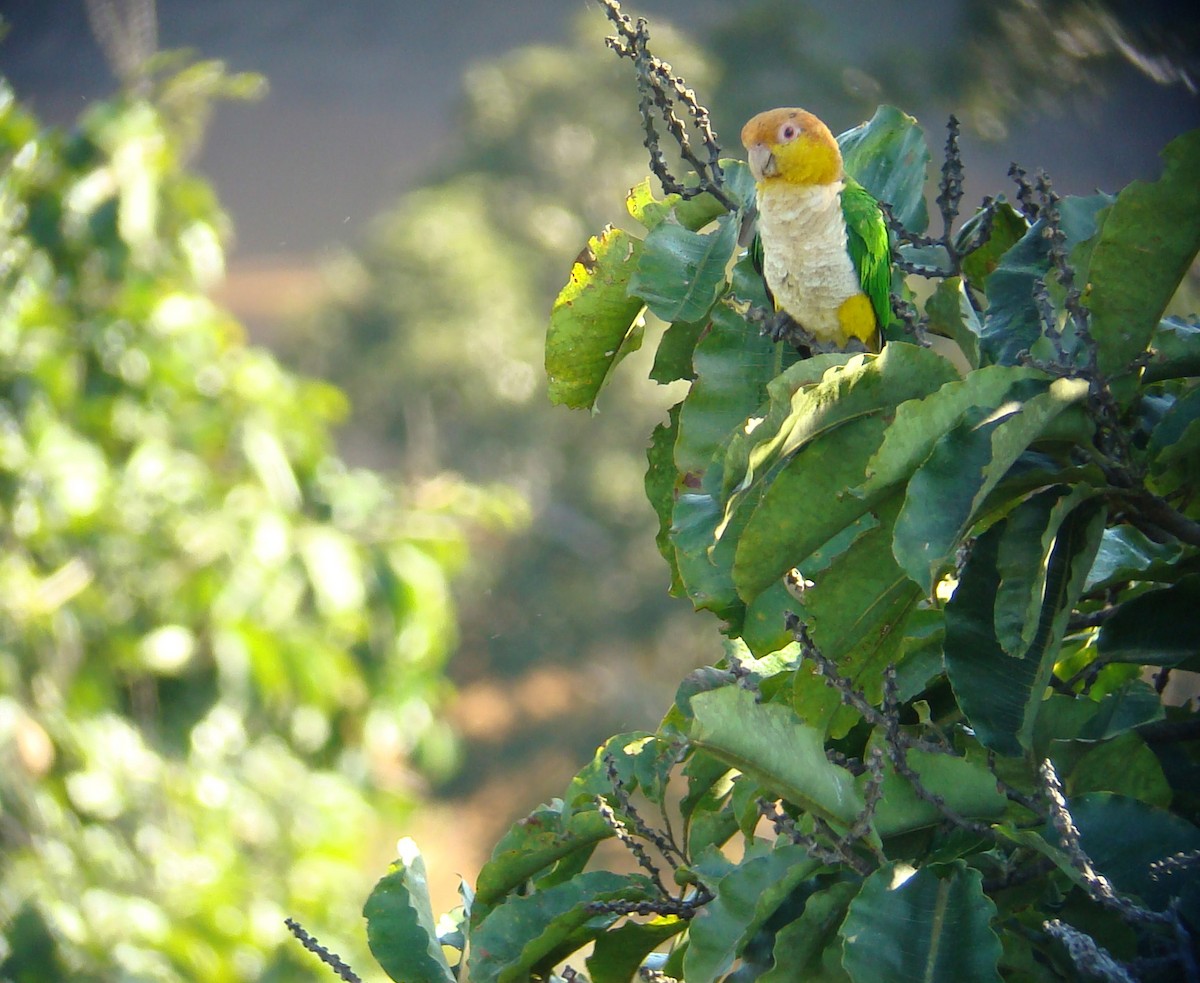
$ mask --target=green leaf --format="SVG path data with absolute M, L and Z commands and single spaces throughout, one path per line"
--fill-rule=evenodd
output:
M 630 295 L 641 299 L 655 316 L 669 322 L 696 322 L 704 318 L 725 287 L 727 266 L 737 244 L 738 225 L 735 216 L 726 214 L 719 221 L 715 231 L 705 234 L 697 233 L 670 221 L 662 222 L 648 233 L 629 284 Z
M 668 325 L 659 343 L 649 377 L 654 381 L 662 385 L 668 385 L 679 380 L 690 381 L 696 377 L 693 368 L 693 358 L 696 345 L 708 325 L 707 319 L 695 322 L 678 322 Z
M 1176 543 L 1155 543 L 1139 530 L 1131 526 L 1115 526 L 1105 530 L 1097 555 L 1085 586 L 1085 593 L 1090 594 L 1105 587 L 1131 580 L 1166 580 L 1175 578 L 1174 566 L 1183 554 L 1183 547 Z
M 1022 399 L 1015 398 L 992 413 L 975 411 L 937 442 L 930 457 L 916 471 L 908 485 L 904 507 L 896 523 L 895 554 L 901 565 L 927 594 L 951 563 L 954 553 L 976 517 L 977 510 L 1023 452 L 1041 435 L 1051 421 L 1069 406 L 1086 398 L 1089 384 L 1081 379 L 1056 379 L 1047 389 L 1033 381 L 1022 389 L 1031 394 Z
M 1004 254 L 1023 237 L 1028 230 L 1028 224 L 1023 215 L 1006 202 L 998 199 L 990 220 L 990 231 L 985 241 L 964 256 L 962 262 L 963 271 L 970 286 L 975 290 L 984 291 L 987 279 L 998 267 Z M 960 251 L 972 241 L 985 213 L 981 211 L 965 222 L 956 239 L 956 247 Z
M 948 277 L 938 283 L 933 295 L 929 298 L 926 307 L 930 331 L 956 342 L 972 369 L 979 367 L 979 338 L 982 329 L 978 316 L 967 295 L 962 279 L 958 277 Z
M 604 871 L 590 871 L 568 881 L 523 897 L 512 897 L 491 911 L 472 932 L 468 962 L 471 983 L 511 983 L 528 978 L 532 970 L 544 971 L 597 937 L 620 916 L 613 914 L 596 914 L 588 909 L 593 902 L 649 900 L 656 892 L 648 879 L 640 875 L 620 875 Z
M 629 296 L 628 287 L 642 248 L 641 242 L 620 229 L 606 227 L 599 236 L 590 238 L 583 254 L 573 265 L 569 280 L 554 302 L 546 341 L 545 368 L 549 382 L 549 395 L 553 402 L 575 408 L 592 407 L 612 370 L 623 356 L 640 345 L 640 313 L 644 304 L 638 298 Z
M 1171 787 L 1155 754 L 1136 733 L 1129 731 L 1092 748 L 1075 764 L 1066 781 L 1066 792 L 1072 799 L 1091 792 L 1105 791 L 1140 800 L 1150 805 L 1166 809 L 1170 806 L 1173 795 Z
M 1102 223 L 1089 263 L 1085 301 L 1091 312 L 1091 334 L 1097 345 L 1098 370 L 1110 379 L 1128 372 L 1131 361 L 1147 347 L 1166 306 L 1200 248 L 1200 130 L 1194 130 L 1173 140 L 1163 151 L 1164 168 L 1161 178 L 1154 182 L 1135 181 L 1121 191 Z
M 560 804 L 542 807 L 516 823 L 494 849 L 491 857 L 481 868 L 477 879 L 475 899 L 472 909 L 472 924 L 477 924 L 511 892 L 521 887 L 532 877 L 569 855 L 581 852 L 589 856 L 596 843 L 614 834 L 596 809 L 576 811 L 565 818 Z
M 1010 513 L 998 550 L 997 570 L 1001 578 L 995 605 L 995 624 L 997 639 L 1007 654 L 1020 657 L 1032 643 L 1039 624 L 1038 613 L 1043 603 L 1047 571 L 1046 562 L 1063 521 L 1091 492 L 1085 487 L 1077 487 L 1069 493 L 1065 487 L 1057 486 L 1025 500 Z
M 738 495 L 759 481 L 768 480 L 800 450 L 820 437 L 843 425 L 873 414 L 892 410 L 908 401 L 933 393 L 958 376 L 946 361 L 928 350 L 909 344 L 888 344 L 878 357 L 856 355 L 843 365 L 830 364 L 816 384 L 795 389 L 790 398 L 790 411 L 773 431 L 767 431 L 750 452 L 745 475 L 730 499 L 728 511 L 732 512 L 738 505 Z M 776 399 L 783 394 L 776 390 L 773 394 Z
M 368 943 L 372 953 L 386 973 L 398 983 L 453 983 L 454 978 L 439 943 L 429 896 L 424 861 L 412 840 L 401 840 L 402 855 L 376 885 L 364 906 L 363 914 L 367 922 Z
M 740 633 L 746 607 L 733 586 L 732 567 L 735 544 L 734 536 L 715 542 L 717 528 L 722 519 L 722 510 L 711 495 L 696 493 L 683 493 L 676 498 L 671 536 L 676 551 L 676 561 L 681 581 L 689 598 L 697 610 L 710 610 L 725 622 L 730 633 Z
M 695 717 L 691 733 L 692 741 L 712 756 L 741 771 L 759 785 L 796 806 L 825 819 L 842 824 L 851 824 L 865 806 L 849 772 L 829 762 L 824 751 L 824 732 L 803 723 L 790 708 L 777 704 L 757 704 L 752 693 L 735 686 L 693 695 L 690 703 Z
M 737 540 L 732 573 L 739 596 L 750 601 L 771 586 L 791 568 L 804 568 L 806 558 L 865 514 L 874 503 L 852 496 L 846 491 L 862 481 L 868 461 L 881 444 L 888 423 L 880 413 L 854 419 L 792 457 L 778 473 L 757 502 L 750 498 L 743 503 L 739 514 L 750 513 Z M 734 530 L 726 529 L 722 543 L 729 539 Z
M 874 703 L 882 701 L 883 672 L 889 664 L 901 664 L 906 640 L 906 623 L 924 595 L 895 562 L 890 550 L 894 521 L 903 498 L 897 491 L 881 502 L 873 514 L 877 522 L 834 559 L 826 570 L 813 570 L 806 561 L 802 572 L 812 584 L 791 607 L 809 626 L 812 639 L 825 656 L 836 661 L 841 674 L 853 680 L 855 687 Z M 856 713 L 844 707 L 829 724 L 830 736 L 842 738 L 859 719 Z M 813 726 L 825 725 L 826 719 L 817 708 L 799 703 L 793 706 Z
M 1200 388 L 1193 388 L 1179 396 L 1153 429 L 1147 449 L 1150 468 L 1156 479 L 1154 487 L 1160 494 L 1168 494 L 1175 491 L 1179 484 L 1194 486 L 1200 479 Z
M 1173 857 L 1182 857 L 1200 851 L 1200 828 L 1171 812 L 1134 799 L 1109 793 L 1093 793 L 1069 800 L 1069 810 L 1080 833 L 1081 846 L 1098 872 L 1109 878 L 1118 891 L 1136 896 L 1154 910 L 1164 910 L 1174 897 L 1182 897 L 1185 917 L 1196 918 L 1200 913 L 1200 882 L 1196 878 L 1194 865 L 1156 870 L 1154 863 Z M 1047 835 L 1053 838 L 1057 835 L 1048 829 Z
M 990 923 L 996 914 L 995 904 L 983 893 L 981 873 L 958 862 L 942 867 L 925 867 L 904 878 L 905 869 L 889 864 L 868 876 L 839 930 L 844 942 L 843 962 L 855 983 L 947 983 L 1001 981 L 997 968 L 1002 946 Z
M 1000 583 L 997 560 L 1006 525 L 1002 520 L 977 539 L 954 594 L 946 608 L 945 658 L 948 676 L 963 713 L 982 745 L 1005 755 L 1018 755 L 1032 746 L 1034 729 L 1068 618 L 1078 596 L 1100 538 L 1105 512 L 1089 501 L 1075 510 L 1063 523 L 1049 559 L 1038 629 L 1028 650 L 1018 659 L 1007 654 L 997 641 L 995 627 L 995 600 Z
M 643 481 L 646 495 L 658 519 L 658 529 L 655 540 L 659 552 L 667 562 L 671 574 L 670 593 L 675 596 L 682 596 L 684 589 L 677 564 L 676 551 L 670 537 L 676 498 L 682 483 L 674 462 L 674 449 L 678 431 L 679 404 L 675 404 L 669 411 L 668 420 L 655 426 L 647 453 L 648 467 Z
M 919 777 L 922 788 L 942 798 L 945 804 L 962 816 L 973 819 L 994 819 L 1003 815 L 1007 806 L 1007 798 L 997 790 L 995 778 L 987 768 L 973 761 L 952 755 L 910 750 L 907 754 L 907 763 Z M 907 777 L 897 774 L 890 763 L 885 764 L 883 795 L 874 815 L 874 825 L 880 836 L 885 838 L 936 825 L 944 821 L 945 816 L 937 807 L 920 797 Z M 871 776 L 864 774 L 858 777 L 859 790 L 864 790 Z
M 789 843 L 782 843 L 763 855 L 748 857 L 710 888 L 715 890 L 715 899 L 702 908 L 693 920 L 689 932 L 690 945 L 684 960 L 685 977 L 689 983 L 712 983 L 724 974 L 758 931 L 800 883 L 812 876 L 821 864 L 809 858 L 803 848 Z
M 1121 604 L 1116 613 L 1101 626 L 1097 641 L 1097 649 L 1106 661 L 1127 662 L 1145 665 L 1175 666 L 1196 658 L 1200 648 L 1200 620 L 1195 616 L 1200 607 L 1200 575 L 1192 575 L 1169 587 L 1147 592 Z
M 996 269 L 986 280 L 987 307 L 981 338 L 982 362 L 1019 365 L 1021 353 L 1031 349 L 1043 335 L 1043 326 L 1034 295 L 1035 282 L 1049 273 L 1049 244 L 1045 235 L 1046 221 L 1040 220 L 1033 224 L 1021 239 L 1003 255 Z M 1085 198 L 1067 197 L 1059 201 L 1060 227 L 1066 236 L 1068 249 L 1091 238 L 1098 228 L 1097 213 L 1113 201 L 1111 196 L 1099 194 Z
M 800 917 L 782 927 L 776 934 L 773 950 L 774 967 L 759 978 L 759 983 L 790 983 L 798 979 L 820 983 L 834 983 L 841 980 L 850 981 L 840 966 L 840 946 L 832 944 L 849 904 L 858 892 L 859 886 L 856 882 L 844 881 L 813 893 L 806 900 Z M 836 952 L 836 968 L 831 973 L 826 965 L 830 952 Z
M 1143 382 L 1148 383 L 1200 375 L 1200 324 L 1190 323 L 1176 317 L 1168 317 L 1159 323 L 1150 343 L 1152 355 L 1143 372 Z
M 864 186 L 877 200 L 887 202 L 896 218 L 911 232 L 924 232 L 928 224 L 928 214 L 925 199 L 926 170 L 930 157 L 924 134 L 916 119 L 891 106 L 880 106 L 870 121 L 859 125 L 838 137 L 847 174 Z
M 1042 378 L 1038 371 L 1023 367 L 989 366 L 977 370 L 961 381 L 951 380 L 924 398 L 914 398 L 900 404 L 878 452 L 867 465 L 867 481 L 853 491 L 855 495 L 866 497 L 891 484 L 907 479 L 932 453 L 939 439 L 955 427 L 971 409 L 994 410 L 1013 396 L 1020 396 L 1025 389 L 1013 389 L 1019 384 Z
M 723 454 L 729 436 L 749 418 L 764 401 L 767 383 L 779 374 L 785 363 L 783 349 L 764 337 L 728 304 L 722 303 L 713 308 L 710 329 L 697 345 L 694 356 L 696 379 L 683 403 L 680 415 L 680 432 L 676 447 L 676 466 L 682 474 L 704 473 L 717 453 Z
M 594 948 L 586 963 L 592 983 L 627 983 L 634 978 L 645 957 L 662 943 L 688 928 L 688 921 L 674 917 L 657 917 L 643 923 L 628 921 L 596 938 Z

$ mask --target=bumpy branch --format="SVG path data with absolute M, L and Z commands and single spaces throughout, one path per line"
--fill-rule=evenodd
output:
M 619 0 L 598 0 L 618 33 L 606 39 L 607 43 L 619 56 L 629 58 L 636 68 L 640 112 L 645 133 L 644 144 L 649 153 L 651 170 L 659 180 L 665 193 L 689 198 L 708 192 L 731 212 L 739 206 L 724 192 L 724 176 L 720 161 L 720 148 L 707 110 L 681 76 L 675 75 L 671 65 L 649 53 L 649 26 L 643 17 L 635 22 L 622 13 Z M 697 179 L 696 185 L 686 185 L 671 173 L 662 149 L 658 123 L 659 119 L 677 145 L 684 161 L 694 169 Z M 688 125 L 676 110 L 678 104 L 703 144 L 705 156 L 701 157 L 693 143 Z
M 329 966 L 346 983 L 362 983 L 361 979 L 340 957 L 323 946 L 296 921 L 290 917 L 285 920 L 286 926 L 302 945 L 306 949 L 318 956 L 322 962 Z

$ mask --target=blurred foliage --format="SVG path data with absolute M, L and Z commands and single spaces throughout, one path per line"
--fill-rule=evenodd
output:
M 281 980 L 319 977 L 319 967 L 285 935 L 284 915 L 296 915 L 352 954 L 365 866 L 409 806 L 421 763 L 437 772 L 453 765 L 453 744 L 433 714 L 447 688 L 441 669 L 456 636 L 449 580 L 465 561 L 470 539 L 520 521 L 516 496 L 439 478 L 405 489 L 339 460 L 330 428 L 346 411 L 345 397 L 330 385 L 292 374 L 265 351 L 246 346 L 240 326 L 204 294 L 222 273 L 227 222 L 208 186 L 181 165 L 198 138 L 211 96 L 252 91 L 254 78 L 226 76 L 216 63 L 196 63 L 162 76 L 148 99 L 125 97 L 90 107 L 71 133 L 43 130 L 5 86 L 0 93 L 0 586 L 0 977 L 15 980 Z
M 1011 125 L 1033 115 L 1063 111 L 1081 94 L 1104 88 L 1113 68 L 1124 60 L 1160 85 L 1179 85 L 1194 94 L 1200 79 L 1200 23 L 1189 6 L 1168 2 L 1135 3 L 1124 0 L 967 0 L 915 10 L 871 9 L 865 4 L 838 6 L 782 0 L 759 0 L 741 5 L 709 31 L 704 40 L 721 70 L 713 99 L 718 130 L 730 132 L 763 107 L 792 102 L 819 108 L 826 119 L 866 119 L 881 101 L 910 106 L 941 104 L 955 106 L 967 124 L 988 139 L 1002 139 Z M 847 12 L 856 17 L 920 17 L 941 40 L 911 41 L 909 48 L 877 24 L 845 24 Z
M 588 753 L 602 734 L 632 716 L 653 714 L 655 679 L 671 678 L 690 639 L 703 651 L 685 607 L 667 597 L 667 582 L 652 545 L 653 518 L 642 493 L 644 435 L 670 398 L 636 382 L 650 364 L 634 355 L 635 371 L 610 389 L 594 422 L 552 410 L 542 370 L 545 313 L 591 228 L 623 217 L 616 203 L 645 170 L 629 78 L 601 42 L 602 22 L 590 11 L 568 46 L 524 48 L 470 70 L 464 81 L 465 104 L 447 142 L 449 149 L 432 180 L 380 217 L 366 244 L 332 263 L 328 275 L 335 300 L 318 312 L 294 344 L 293 356 L 307 369 L 335 379 L 354 395 L 353 428 L 373 442 L 372 453 L 423 476 L 449 467 L 472 480 L 512 482 L 534 505 L 530 532 L 473 567 L 470 592 L 461 597 L 463 643 L 452 668 L 460 680 L 519 674 L 534 665 L 565 663 L 586 673 L 578 694 L 590 711 L 547 721 L 557 744 L 573 740 L 574 753 Z M 464 784 L 491 768 L 518 764 L 513 747 L 474 748 Z M 662 43 L 697 78 L 707 75 L 701 58 L 671 34 Z M 646 685 L 617 681 L 616 652 L 623 672 L 637 672 Z

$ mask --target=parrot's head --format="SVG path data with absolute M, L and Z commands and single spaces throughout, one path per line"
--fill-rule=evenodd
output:
M 777 181 L 801 186 L 830 184 L 843 178 L 843 164 L 839 146 L 827 126 L 815 116 L 801 108 L 779 108 L 760 113 L 747 122 L 741 131 L 741 139 L 748 153 L 749 167 L 759 185 Z

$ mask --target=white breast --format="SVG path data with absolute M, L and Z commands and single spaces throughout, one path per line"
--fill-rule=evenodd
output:
M 763 247 L 764 276 L 778 304 L 809 332 L 821 340 L 844 340 L 837 310 L 845 300 L 861 292 L 860 283 L 847 249 L 846 230 L 840 202 L 841 181 L 830 185 L 798 187 L 776 181 L 758 189 L 758 227 Z

